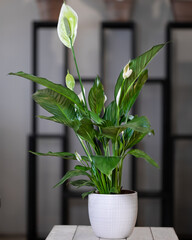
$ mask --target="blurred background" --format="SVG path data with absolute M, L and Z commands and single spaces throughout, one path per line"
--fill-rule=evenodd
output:
M 192 97 L 192 16 L 192 2 L 188 1 L 148 0 L 121 0 L 68 0 L 67 3 L 74 8 L 79 17 L 79 24 L 77 38 L 75 44 L 75 50 L 80 72 L 85 82 L 87 92 L 96 76 L 100 74 L 109 103 L 112 99 L 114 86 L 121 69 L 130 59 L 143 53 L 154 45 L 171 40 L 170 44 L 158 54 L 149 66 L 149 82 L 144 88 L 136 104 L 134 112 L 140 115 L 146 115 L 150 120 L 155 131 L 155 136 L 148 137 L 139 146 L 155 159 L 160 166 L 160 170 L 156 169 L 139 159 L 135 160 L 128 158 L 125 162 L 123 181 L 124 188 L 137 190 L 139 194 L 139 210 L 137 226 L 173 226 L 181 239 L 192 239 L 192 186 L 192 147 L 191 143 L 192 135 L 192 113 L 191 109 Z M 64 224 L 89 224 L 87 209 L 87 200 L 81 200 L 81 193 L 68 186 L 53 188 L 66 170 L 72 168 L 75 163 L 68 163 L 56 158 L 36 158 L 28 153 L 29 149 L 43 152 L 68 150 L 81 153 L 81 149 L 72 131 L 56 124 L 34 118 L 38 114 L 44 114 L 43 110 L 33 104 L 31 96 L 33 91 L 39 88 L 26 80 L 8 76 L 9 72 L 22 71 L 39 75 L 58 83 L 63 83 L 67 68 L 77 78 L 71 53 L 65 49 L 57 37 L 56 24 L 58 13 L 57 7 L 61 8 L 62 0 L 1 0 L 0 5 L 0 178 L 0 239 L 45 239 L 53 225 Z M 80 93 L 80 89 L 77 82 L 76 92 Z

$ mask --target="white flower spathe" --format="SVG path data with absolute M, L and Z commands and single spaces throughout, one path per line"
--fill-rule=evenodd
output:
M 82 159 L 79 153 L 77 152 L 75 152 L 76 160 L 78 160 L 80 163 L 82 160 Z
M 78 93 L 78 96 L 81 102 L 85 103 L 84 100 L 83 93 L 81 91 L 79 95 Z M 83 90 L 85 96 L 85 88 L 83 86 Z
M 116 97 L 116 101 L 117 107 L 119 104 L 120 96 L 121 92 L 121 88 L 120 88 Z
M 135 119 L 134 118 L 134 116 L 133 115 L 129 115 L 128 119 L 131 120 Z
M 73 45 L 77 34 L 78 20 L 78 16 L 76 12 L 69 6 L 67 4 L 63 3 L 60 13 L 57 28 L 57 30 L 59 38 L 64 45 L 69 48 L 71 48 L 71 42 L 73 47 Z
M 104 104 L 107 100 L 107 97 L 108 96 L 104 95 Z
M 130 60 L 127 65 L 124 67 L 123 74 L 123 78 L 125 79 L 131 76 L 132 72 L 133 72 L 132 69 L 129 68 Z

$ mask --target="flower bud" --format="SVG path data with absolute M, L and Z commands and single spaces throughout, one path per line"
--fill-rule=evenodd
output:
M 120 88 L 117 95 L 116 100 L 117 107 L 119 104 L 121 91 L 121 86 Z
M 75 80 L 73 76 L 69 73 L 69 70 L 68 72 L 65 79 L 66 81 L 66 85 L 69 89 L 73 91 L 73 90 L 75 86 Z
M 84 100 L 83 93 L 81 91 L 79 95 L 78 93 L 78 96 L 81 102 L 85 103 Z M 83 86 L 83 90 L 85 96 L 85 88 Z
M 132 69 L 129 68 L 130 60 L 127 65 L 124 67 L 123 74 L 123 78 L 125 79 L 131 76 L 132 72 Z
M 82 162 L 82 159 L 79 153 L 77 152 L 75 152 L 76 160 L 79 160 L 77 161 Z

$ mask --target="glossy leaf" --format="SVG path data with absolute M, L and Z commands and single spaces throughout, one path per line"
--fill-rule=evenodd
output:
M 104 120 L 98 116 L 95 112 L 88 111 L 92 120 L 97 124 L 99 125 L 104 123 Z
M 74 103 L 81 109 L 83 109 L 83 107 L 78 97 L 74 92 L 69 89 L 65 87 L 60 84 L 56 84 L 52 82 L 45 78 L 38 77 L 33 75 L 22 72 L 19 72 L 15 73 L 9 73 L 9 75 L 13 75 L 25 78 L 39 84 L 48 88 L 62 95 L 70 100 Z
M 137 131 L 143 133 L 147 133 L 151 131 L 150 126 L 150 124 L 147 118 L 143 116 L 141 117 L 136 117 L 132 120 L 130 122 L 129 120 L 127 124 L 123 124 L 119 126 L 113 126 L 105 127 L 101 127 L 102 133 L 103 134 L 107 137 L 114 139 L 116 139 L 119 134 L 123 131 L 124 131 L 128 128 L 133 129 L 131 130 Z
M 135 59 L 133 59 L 130 63 L 130 67 L 133 71 L 130 77 L 126 79 L 125 80 L 123 84 L 122 89 L 123 89 L 120 102 L 126 101 L 124 100 L 126 97 L 126 96 L 130 89 L 133 84 L 146 67 L 147 65 L 160 50 L 162 48 L 166 45 L 164 44 L 160 44 L 153 47 L 149 50 L 140 56 Z
M 57 123 L 64 124 L 64 121 L 54 116 L 49 116 L 51 117 L 40 115 L 38 115 L 36 116 L 42 119 L 52 121 Z
M 95 80 L 95 81 L 92 88 L 90 89 L 88 97 L 88 100 L 91 111 L 92 111 L 97 114 L 100 115 L 101 112 L 104 106 L 105 97 L 104 92 L 103 85 L 101 83 L 99 78 L 97 77 Z
M 79 180 L 71 181 L 70 184 L 74 186 L 79 188 L 85 186 L 91 187 L 95 187 L 95 186 L 92 181 L 88 180 L 81 179 L 83 180 Z
M 113 125 L 117 124 L 116 123 L 117 110 L 117 106 L 115 101 L 112 101 L 107 107 L 105 110 L 105 113 L 103 118 L 106 120 L 110 121 L 112 124 Z
M 75 168 L 77 170 L 89 171 L 91 169 L 88 167 L 80 165 L 76 165 Z
M 46 88 L 46 89 L 39 90 L 34 94 L 33 95 L 33 99 L 42 107 L 58 119 L 64 124 L 77 130 L 79 122 L 76 118 L 76 114 L 74 106 L 74 103 L 65 97 L 60 94 L 59 94 L 56 92 Z
M 82 193 L 82 195 L 81 195 L 83 199 L 89 195 L 90 194 L 95 192 L 95 190 L 93 190 L 91 191 Z
M 123 77 L 123 69 L 121 72 L 117 81 L 115 88 L 114 94 L 116 99 L 117 94 L 121 86 L 124 91 L 121 95 L 122 97 L 121 96 L 122 100 L 126 95 L 132 85 L 136 80 L 144 69 L 145 69 L 147 65 L 160 50 L 162 48 L 167 44 L 160 44 L 153 47 L 149 50 L 135 59 L 131 60 L 130 65 L 130 69 L 132 69 L 132 73 L 130 77 L 124 80 Z
M 76 159 L 75 154 L 74 154 L 67 152 L 53 152 L 49 151 L 48 153 L 43 153 L 30 151 L 30 153 L 31 153 L 38 156 L 50 156 L 59 157 L 65 159 L 75 160 Z
M 126 150 L 133 147 L 134 146 L 142 140 L 148 133 L 146 132 L 147 133 L 142 133 L 135 131 L 134 131 L 133 135 L 131 137 L 127 142 L 125 146 L 125 150 Z
M 119 189 L 117 189 L 117 188 L 113 186 L 113 187 L 110 188 L 110 194 L 118 194 L 119 193 Z
M 143 116 L 139 117 L 135 117 L 126 124 L 125 125 L 130 128 L 134 130 L 135 131 L 141 132 L 142 133 L 146 133 L 147 131 L 147 133 L 151 131 L 151 126 L 149 120 L 148 121 L 147 117 Z
M 122 108 L 124 113 L 127 114 L 129 114 L 128 113 L 135 102 L 143 86 L 147 80 L 148 78 L 148 69 L 144 70 L 138 78 L 136 82 L 132 85 L 127 93 L 124 97 L 121 106 Z
M 156 167 L 159 168 L 158 164 L 147 154 L 144 152 L 138 149 L 133 149 L 128 152 L 128 153 L 132 155 L 137 158 L 142 158 L 146 160 L 147 162 Z
M 89 142 L 93 147 L 95 146 L 94 139 L 96 134 L 96 130 L 94 129 L 93 124 L 90 119 L 85 118 L 80 121 L 80 125 L 76 132 L 81 138 L 82 139 Z
M 86 171 L 78 170 L 71 170 L 67 172 L 64 176 L 54 187 L 56 187 L 63 184 L 64 183 L 69 179 L 76 176 L 84 176 L 82 175 L 86 176 L 90 177 L 90 176 Z
M 122 69 L 118 77 L 115 87 L 114 94 L 116 100 L 116 98 L 120 88 L 122 85 L 124 81 L 123 74 L 123 69 Z
M 133 73 L 131 74 L 133 74 L 135 78 L 137 78 L 147 65 L 154 57 L 166 44 L 165 42 L 165 44 L 161 44 L 154 46 L 149 50 L 144 53 L 138 57 L 131 61 L 130 66 L 130 67 L 133 71 Z
M 91 156 L 92 159 L 96 167 L 97 168 L 104 174 L 108 176 L 109 177 L 114 169 L 116 168 L 121 158 L 122 157 L 114 157 L 106 156 L 102 156 L 96 155 L 98 156 Z
M 123 134 L 124 138 L 125 141 L 129 141 L 131 138 L 134 132 L 134 130 L 129 128 L 127 128 L 124 132 Z

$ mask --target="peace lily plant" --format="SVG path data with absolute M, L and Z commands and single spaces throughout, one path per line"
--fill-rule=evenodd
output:
M 71 49 L 73 56 L 81 88 L 81 93 L 79 97 L 74 91 L 75 83 L 74 77 L 68 72 L 66 76 L 66 87 L 52 82 L 44 78 L 39 77 L 22 72 L 10 73 L 10 75 L 16 75 L 30 80 L 45 87 L 33 94 L 33 98 L 37 103 L 51 114 L 51 116 L 38 116 L 38 117 L 65 125 L 73 129 L 84 151 L 85 155 L 82 156 L 78 153 L 61 152 L 35 153 L 33 154 L 44 156 L 57 156 L 67 160 L 77 160 L 77 164 L 74 169 L 67 172 L 56 186 L 63 184 L 69 179 L 76 176 L 85 176 L 88 178 L 70 181 L 73 186 L 79 187 L 86 186 L 91 187 L 91 191 L 83 193 L 83 197 L 93 192 L 97 192 L 101 194 L 116 194 L 121 193 L 122 187 L 121 183 L 122 175 L 123 163 L 127 155 L 131 155 L 137 158 L 142 158 L 157 168 L 157 164 L 148 154 L 134 147 L 147 135 L 153 133 L 149 120 L 144 116 L 134 116 L 130 114 L 131 109 L 148 77 L 148 72 L 146 66 L 165 44 L 156 45 L 152 48 L 140 56 L 128 62 L 126 66 L 122 68 L 116 83 L 114 91 L 114 100 L 106 106 L 105 104 L 106 98 L 103 86 L 99 77 L 97 76 L 93 85 L 88 94 L 88 99 L 86 99 L 85 93 L 78 67 L 73 46 L 77 35 L 78 17 L 75 11 L 69 6 L 63 3 L 59 17 L 57 29 L 59 38 L 66 47 Z

